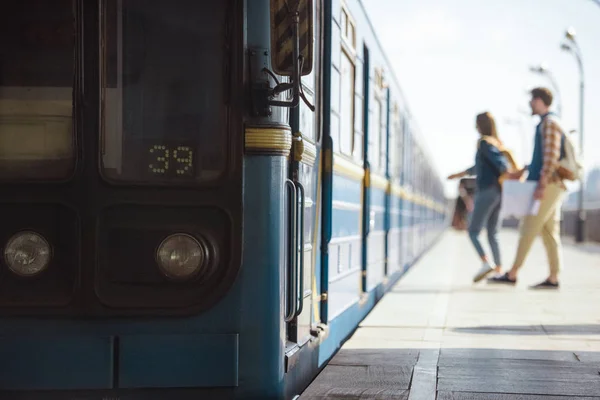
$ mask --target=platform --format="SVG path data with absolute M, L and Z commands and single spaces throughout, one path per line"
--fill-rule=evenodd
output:
M 441 239 L 399 282 L 368 315 L 354 334 L 301 396 L 301 400 L 338 398 L 357 399 L 462 400 L 529 400 L 600 399 L 600 246 L 564 244 L 565 266 L 559 290 L 529 290 L 528 285 L 539 283 L 548 273 L 545 253 L 541 239 L 536 242 L 523 268 L 516 287 L 493 285 L 483 282 L 473 285 L 470 280 L 480 264 L 465 232 L 447 231 Z M 512 262 L 518 237 L 515 231 L 508 230 L 501 233 L 501 247 L 507 267 Z

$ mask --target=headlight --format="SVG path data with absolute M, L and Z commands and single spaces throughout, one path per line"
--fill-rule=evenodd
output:
M 157 262 L 160 269 L 168 278 L 175 280 L 185 280 L 190 279 L 200 273 L 202 269 L 207 265 L 209 255 L 207 247 L 192 236 L 180 233 L 171 235 L 164 239 L 157 249 Z
M 39 274 L 47 268 L 51 258 L 51 250 L 50 246 L 44 237 L 34 232 L 27 231 L 15 234 L 8 242 L 4 250 L 4 255 L 5 261 L 9 269 L 18 276 L 29 277 Z

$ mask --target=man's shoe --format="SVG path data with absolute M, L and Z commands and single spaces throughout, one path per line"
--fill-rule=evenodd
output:
M 558 289 L 559 287 L 559 283 L 553 283 L 548 280 L 545 280 L 545 281 L 536 285 L 530 287 L 530 289 Z
M 488 283 L 498 283 L 514 285 L 517 283 L 517 279 L 513 280 L 509 278 L 509 276 L 508 272 L 505 274 L 493 277 L 487 280 Z

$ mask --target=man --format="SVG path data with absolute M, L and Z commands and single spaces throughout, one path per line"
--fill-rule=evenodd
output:
M 555 289 L 559 287 L 559 274 L 562 262 L 562 248 L 560 236 L 560 213 L 561 205 L 566 188 L 557 173 L 557 169 L 561 154 L 563 134 L 561 127 L 549 111 L 552 100 L 552 94 L 547 88 L 536 88 L 531 91 L 530 107 L 533 115 L 539 115 L 541 120 L 536 129 L 534 149 L 531 164 L 523 170 L 509 174 L 509 179 L 519 179 L 528 169 L 528 181 L 538 182 L 533 197 L 541 202 L 537 215 L 524 217 L 521 225 L 518 249 L 512 269 L 504 275 L 493 277 L 487 282 L 494 283 L 516 284 L 518 273 L 536 237 L 541 234 L 549 261 L 550 273 L 547 279 L 532 288 L 550 288 Z

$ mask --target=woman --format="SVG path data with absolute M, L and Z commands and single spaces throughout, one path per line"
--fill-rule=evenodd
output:
M 451 175 L 447 179 L 461 178 L 468 175 L 476 175 L 476 189 L 474 207 L 469 226 L 469 236 L 483 263 L 481 268 L 474 277 L 474 282 L 478 282 L 494 271 L 500 273 L 502 269 L 500 251 L 497 236 L 501 203 L 501 185 L 499 179 L 509 168 L 508 160 L 502 153 L 502 143 L 498 137 L 494 120 L 489 111 L 476 116 L 476 127 L 481 136 L 478 143 L 474 166 L 462 172 Z M 485 223 L 488 239 L 493 255 L 494 265 L 491 264 L 479 240 L 479 235 Z

